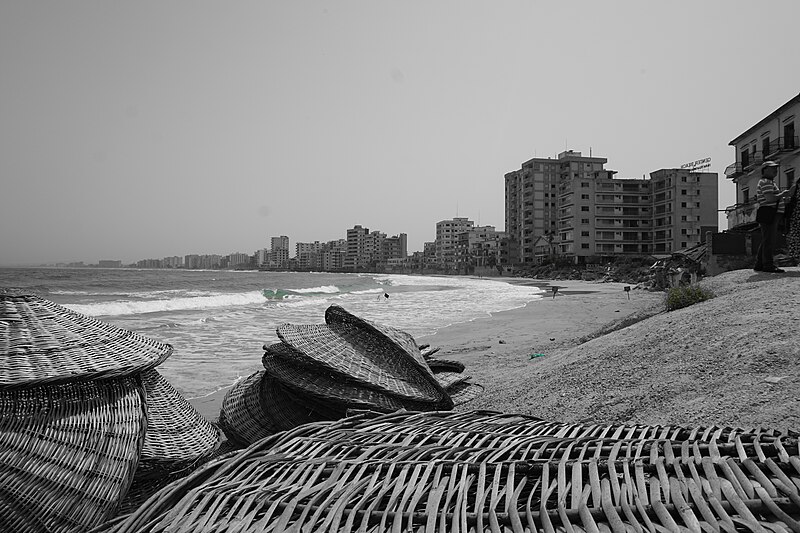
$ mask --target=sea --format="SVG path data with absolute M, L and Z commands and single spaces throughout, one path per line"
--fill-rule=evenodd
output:
M 435 347 L 435 332 L 450 325 L 468 322 L 499 312 L 520 307 L 543 297 L 543 290 L 535 286 L 513 283 L 494 278 L 355 273 L 305 273 L 285 272 L 100 268 L 0 268 L 0 286 L 25 288 L 41 297 L 83 314 L 171 345 L 174 353 L 156 369 L 188 399 L 199 398 L 227 387 L 260 369 L 264 345 L 279 342 L 275 329 L 281 324 L 323 324 L 325 310 L 331 305 L 337 305 L 360 317 L 405 331 L 418 339 L 434 336 L 426 341 Z

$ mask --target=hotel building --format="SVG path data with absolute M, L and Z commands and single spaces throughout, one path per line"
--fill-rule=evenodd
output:
M 579 152 L 568 150 L 558 155 L 557 159 L 534 158 L 522 164 L 521 169 L 505 174 L 506 233 L 516 245 L 510 262 L 536 264 L 551 256 L 568 257 L 580 264 L 590 258 L 608 258 L 629 255 L 648 255 L 671 252 L 694 245 L 706 229 L 716 228 L 717 191 L 716 174 L 691 172 L 686 169 L 662 169 L 651 174 L 651 179 L 627 179 L 614 177 L 615 171 L 603 168 L 608 159 L 599 157 L 585 157 Z

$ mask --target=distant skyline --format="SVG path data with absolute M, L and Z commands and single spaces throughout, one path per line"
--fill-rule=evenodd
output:
M 799 2 L 778 0 L 757 4 L 739 1 L 494 2 L 456 1 L 408 2 L 366 1 L 218 2 L 177 0 L 173 2 L 28 2 L 11 0 L 0 5 L 0 265 L 156 258 L 197 253 L 250 253 L 269 246 L 271 236 L 288 235 L 293 243 L 344 238 L 346 229 L 358 224 L 391 235 L 407 233 L 409 254 L 435 238 L 435 222 L 459 216 L 504 230 L 504 175 L 532 157 L 555 157 L 566 148 L 605 158 L 618 177 L 638 177 L 709 156 L 720 183 L 719 209 L 735 203 L 734 187 L 723 171 L 736 157 L 728 142 L 800 92 L 800 71 L 797 67 Z

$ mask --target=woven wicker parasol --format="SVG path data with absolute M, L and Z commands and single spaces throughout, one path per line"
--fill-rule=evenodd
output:
M 241 446 L 246 446 L 266 436 L 308 423 L 326 419 L 327 417 L 317 413 L 313 407 L 305 403 L 291 391 L 283 388 L 281 384 L 265 371 L 258 371 L 237 383 L 225 396 L 219 419 L 220 424 L 228 439 Z
M 406 333 L 392 328 L 375 324 L 355 316 L 338 306 L 330 306 L 325 312 L 326 325 L 301 325 L 283 324 L 277 328 L 277 334 L 282 342 L 293 349 L 298 365 L 322 367 L 333 373 L 347 378 L 362 385 L 399 398 L 429 405 L 429 409 L 451 409 L 454 404 L 432 374 L 412 337 Z
M 91 382 L 53 385 L 19 390 L 0 390 L 0 530 L 11 532 L 74 532 L 88 530 L 112 516 L 131 485 L 142 447 L 147 423 L 144 390 L 140 380 L 133 377 Z
M 135 513 L 104 529 L 109 532 L 213 531 L 217 533 L 271 531 L 370 532 L 434 531 L 485 532 L 674 532 L 796 531 L 800 525 L 800 463 L 797 440 L 771 431 L 713 427 L 705 428 L 628 425 L 577 425 L 554 423 L 526 416 L 474 411 L 462 413 L 396 413 L 379 416 L 368 412 L 332 423 L 303 426 L 262 440 L 239 453 L 209 463 L 197 474 L 166 487 Z
M 121 506 L 121 512 L 130 512 L 152 494 L 168 483 L 186 475 L 199 464 L 211 457 L 220 443 L 221 431 L 209 422 L 163 377 L 153 368 L 140 374 L 146 391 L 147 413 L 147 430 L 137 471 L 131 488 Z
M 276 433 L 278 429 L 264 408 L 261 398 L 262 378 L 265 373 L 264 371 L 258 371 L 237 382 L 225 395 L 219 417 L 219 424 L 228 439 L 241 446 L 246 446 L 265 436 Z
M 205 419 L 166 379 L 153 369 L 145 371 L 141 375 L 146 392 L 148 412 L 147 432 L 141 456 L 141 462 L 137 476 L 141 474 L 157 475 L 187 468 L 213 452 L 220 443 L 220 430 Z
M 0 389 L 22 388 L 96 379 L 128 376 L 156 366 L 172 355 L 171 346 L 83 315 L 23 290 L 0 288 Z

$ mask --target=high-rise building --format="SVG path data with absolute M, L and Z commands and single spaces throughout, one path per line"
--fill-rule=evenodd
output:
M 238 253 L 233 253 L 228 256 L 228 268 L 250 268 L 251 256 L 245 253 L 237 252 Z
M 522 169 L 505 174 L 506 227 L 511 262 L 536 264 L 551 256 L 567 257 L 577 262 L 586 262 L 589 258 L 668 253 L 697 244 L 705 231 L 714 229 L 717 206 L 716 174 L 695 172 L 690 169 L 663 169 L 653 172 L 650 178 L 635 179 L 617 178 L 614 171 L 603 168 L 608 159 L 597 157 L 585 157 L 579 152 L 568 150 L 558 155 L 557 159 L 534 158 L 522 164 Z
M 502 243 L 506 238 L 506 234 L 502 232 L 497 232 L 494 226 L 476 226 L 458 236 L 455 253 L 457 268 L 461 270 L 468 270 L 474 267 L 494 267 L 502 264 Z
M 456 217 L 456 218 L 439 221 L 436 225 L 435 256 L 438 264 L 446 268 L 456 268 L 456 247 L 460 234 L 470 231 L 474 226 L 474 222 L 464 217 Z
M 667 254 L 694 246 L 704 241 L 706 232 L 716 232 L 718 228 L 718 173 L 698 172 L 685 169 L 661 169 L 651 173 L 653 193 L 653 253 L 658 254 Z
M 383 255 L 385 260 L 394 259 L 405 259 L 407 256 L 407 234 L 401 233 L 398 235 L 386 238 L 383 243 L 384 249 Z
M 366 253 L 367 247 L 367 242 L 369 234 L 369 229 L 356 224 L 353 228 L 347 230 L 347 244 L 344 268 L 354 270 L 364 268 L 368 265 Z
M 271 247 L 270 251 L 275 252 L 279 250 L 289 250 L 289 236 L 279 236 L 277 237 L 271 237 Z
M 583 157 L 580 152 L 570 150 L 560 153 L 557 159 L 547 158 L 534 158 L 523 163 L 520 169 L 505 174 L 505 194 L 506 234 L 515 243 L 516 257 L 509 258 L 515 263 L 535 263 L 542 259 L 542 251 L 537 255 L 535 248 L 536 241 L 552 243 L 560 241 L 560 234 L 571 238 L 563 243 L 571 251 L 575 245 L 575 231 L 587 231 L 579 229 L 582 220 L 590 217 L 586 210 L 585 195 L 591 196 L 592 179 L 612 175 L 614 171 L 604 170 L 607 158 L 593 157 Z M 579 248 L 583 237 L 579 236 Z M 563 195 L 564 202 L 558 202 Z

